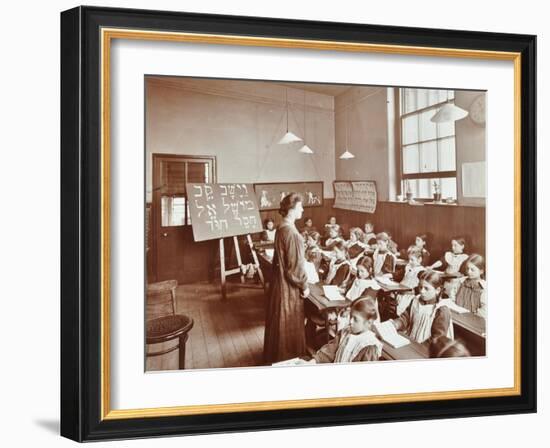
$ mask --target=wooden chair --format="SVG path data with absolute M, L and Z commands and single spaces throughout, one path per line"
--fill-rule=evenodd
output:
M 172 315 L 177 315 L 176 294 L 176 289 L 179 283 L 175 280 L 168 280 L 165 281 L 154 283 L 147 285 L 147 304 L 148 312 L 153 305 L 155 308 L 159 305 L 170 303 L 172 311 Z M 161 314 L 160 312 L 155 314 Z
M 188 339 L 188 334 L 194 324 L 193 319 L 185 315 L 179 314 L 180 315 L 165 316 L 148 321 L 146 327 L 146 344 L 162 344 L 178 338 L 178 344 L 155 352 L 147 352 L 148 357 L 160 356 L 171 352 L 177 350 L 179 351 L 179 369 L 185 369 L 185 355 L 186 343 Z

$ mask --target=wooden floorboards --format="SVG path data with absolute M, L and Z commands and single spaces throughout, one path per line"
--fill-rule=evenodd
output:
M 219 285 L 205 283 L 189 284 L 177 287 L 177 312 L 191 317 L 194 321 L 194 325 L 190 332 L 186 348 L 185 369 L 196 369 L 255 366 L 262 365 L 265 309 L 265 301 L 263 289 L 241 288 L 233 284 L 228 284 L 227 299 L 222 302 Z M 146 358 L 146 371 L 167 370 L 178 369 L 178 350 L 165 355 Z M 146 318 L 150 319 L 172 312 L 167 305 L 148 305 Z M 172 342 L 147 347 L 147 351 L 157 351 L 176 343 Z

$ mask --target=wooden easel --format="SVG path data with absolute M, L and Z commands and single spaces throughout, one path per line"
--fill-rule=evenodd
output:
M 234 244 L 235 252 L 237 260 L 238 266 L 234 268 L 226 270 L 225 261 L 224 237 L 219 239 L 219 248 L 220 268 L 221 284 L 222 300 L 226 300 L 226 280 L 227 276 L 238 274 L 240 273 L 241 284 L 245 284 L 245 276 L 242 270 L 243 265 L 237 236 L 232 237 Z M 251 238 L 250 234 L 246 235 L 248 245 L 250 249 L 258 276 L 263 287 L 265 286 L 263 273 L 260 267 L 258 257 Z

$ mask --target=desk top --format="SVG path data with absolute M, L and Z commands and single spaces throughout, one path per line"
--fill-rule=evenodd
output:
M 475 314 L 470 312 L 461 314 L 454 311 L 451 311 L 453 323 L 485 339 L 486 333 L 486 322 L 484 318 Z
M 350 305 L 352 302 L 348 299 L 333 301 L 335 300 L 330 300 L 325 296 L 323 291 L 322 284 L 318 283 L 316 284 L 309 284 L 310 294 L 307 299 L 321 311 L 328 309 L 339 308 L 343 308 Z
M 383 341 L 383 345 L 382 358 L 390 360 L 402 360 L 421 359 L 425 359 L 429 358 L 429 348 L 427 344 L 420 344 L 416 342 L 412 341 L 408 345 L 398 348 L 394 348 L 390 345 Z M 403 335 L 405 337 L 409 338 Z
M 386 284 L 375 278 L 376 281 L 383 291 L 388 292 L 401 292 L 410 291 L 413 289 L 411 288 L 403 285 L 399 283 L 390 285 Z

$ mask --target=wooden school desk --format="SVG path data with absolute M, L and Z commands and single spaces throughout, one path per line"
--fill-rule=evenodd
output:
M 329 317 L 330 311 L 337 311 L 343 308 L 350 306 L 352 302 L 348 299 L 333 301 L 335 300 L 329 300 L 324 294 L 323 287 L 321 283 L 309 284 L 310 293 L 306 300 L 317 310 L 324 320 L 324 327 L 326 332 L 326 336 L 324 339 L 324 343 L 329 342 L 330 339 L 336 335 L 330 331 L 331 327 L 331 323 Z
M 421 359 L 425 359 L 429 358 L 429 347 L 427 343 L 421 344 L 414 341 L 410 341 L 410 344 L 399 348 L 394 348 L 384 341 L 383 342 L 382 359 L 387 360 L 404 360 Z M 410 340 L 407 336 L 403 335 L 405 337 Z
M 411 292 L 413 290 L 400 284 L 392 285 L 388 285 L 376 279 L 377 283 L 381 288 L 378 295 L 379 312 L 382 321 L 395 318 L 397 317 L 397 303 L 395 295 L 401 293 Z
M 472 356 L 485 356 L 486 352 L 486 322 L 484 318 L 475 314 L 470 312 L 461 314 L 454 311 L 451 311 L 453 325 L 454 327 L 455 339 L 460 339 L 466 345 Z

